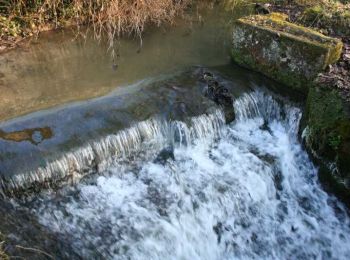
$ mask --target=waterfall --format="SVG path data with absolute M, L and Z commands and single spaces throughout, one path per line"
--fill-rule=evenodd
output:
M 334 198 L 325 193 L 318 182 L 316 169 L 298 142 L 297 133 L 301 110 L 291 104 L 283 103 L 263 92 L 253 91 L 238 98 L 233 105 L 238 119 L 229 125 L 224 125 L 224 116 L 220 110 L 183 121 L 168 122 L 154 119 L 140 123 L 129 129 L 118 133 L 119 137 L 100 146 L 104 156 L 111 157 L 111 152 L 118 155 L 93 178 L 73 186 L 67 186 L 56 193 L 39 195 L 39 199 L 25 205 L 37 216 L 41 223 L 53 231 L 64 235 L 81 258 L 124 259 L 277 259 L 350 259 L 350 219 L 345 207 Z M 173 147 L 174 156 L 162 161 L 153 160 L 161 148 L 169 145 Z M 93 159 L 96 148 L 92 148 L 87 157 Z M 130 152 L 134 155 L 125 159 L 119 156 Z M 134 154 L 135 148 L 140 152 Z
M 225 123 L 223 112 L 219 109 L 215 109 L 210 113 L 191 118 L 188 123 L 177 121 L 168 122 L 164 119 L 154 117 L 145 121 L 137 123 L 131 127 L 87 144 L 63 155 L 58 159 L 46 162 L 46 165 L 33 171 L 20 173 L 15 175 L 10 179 L 5 179 L 4 177 L 0 180 L 1 184 L 0 194 L 5 194 L 16 195 L 16 193 L 39 188 L 42 186 L 48 187 L 62 183 L 76 183 L 85 176 L 100 172 L 106 169 L 115 158 L 120 157 L 125 157 L 136 151 L 140 150 L 142 146 L 150 142 L 156 143 L 159 148 L 169 145 L 186 145 L 190 143 L 195 139 L 218 135 L 221 128 Z
M 292 106 L 288 103 L 283 104 L 283 102 L 278 100 L 270 95 L 261 91 L 257 90 L 249 93 L 244 93 L 239 99 L 235 100 L 234 104 L 234 108 L 236 115 L 237 120 L 242 121 L 255 118 L 259 118 L 263 119 L 266 123 L 270 123 L 276 121 L 283 123 L 285 127 L 289 128 L 289 132 L 293 135 L 297 134 L 299 130 L 299 125 L 302 114 L 301 109 L 294 106 Z

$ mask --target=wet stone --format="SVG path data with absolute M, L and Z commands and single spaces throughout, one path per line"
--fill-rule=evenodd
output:
M 174 150 L 173 147 L 167 147 L 160 151 L 160 152 L 156 158 L 153 162 L 159 164 L 163 165 L 167 163 L 167 161 L 171 160 L 175 160 L 174 154 Z
M 230 94 L 228 89 L 225 87 L 219 84 L 219 83 L 216 79 L 215 81 L 214 75 L 206 71 L 203 75 L 204 80 L 207 82 L 207 86 L 204 93 L 206 97 L 213 101 L 218 105 L 222 106 L 224 111 L 226 123 L 228 124 L 234 121 L 235 119 L 235 115 L 233 105 L 233 98 L 232 94 Z
M 273 79 L 299 92 L 307 93 L 307 85 L 315 79 L 319 73 L 325 70 L 327 66 L 336 62 L 340 57 L 343 45 L 341 41 L 337 39 L 328 37 L 308 28 L 291 23 L 286 20 L 288 16 L 278 13 L 272 13 L 268 15 L 254 15 L 238 19 L 233 27 L 231 56 L 235 62 L 244 67 L 260 72 Z

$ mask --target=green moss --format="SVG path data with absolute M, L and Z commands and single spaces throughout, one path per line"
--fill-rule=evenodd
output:
M 329 54 L 327 64 L 332 64 L 337 62 L 341 56 L 343 48 L 343 43 L 341 41 L 337 41 L 332 47 L 332 51 Z
M 336 151 L 338 150 L 342 140 L 341 136 L 336 134 L 334 132 L 332 133 L 328 136 L 328 144 L 331 148 L 332 149 Z
M 272 19 L 276 21 L 287 21 L 289 17 L 288 16 L 287 14 L 275 12 L 273 12 L 268 16 Z
M 309 128 L 309 135 L 307 139 L 308 146 L 321 157 L 331 162 L 335 162 L 341 177 L 346 179 L 350 177 L 350 116 L 346 107 L 350 105 L 342 100 L 341 95 L 338 90 L 319 87 L 312 87 L 310 90 L 307 101 L 307 111 L 306 109 L 307 124 Z
M 324 70 L 327 65 L 339 59 L 342 47 L 341 41 L 333 38 L 327 37 L 313 30 L 287 22 L 285 16 L 277 13 L 273 13 L 267 16 L 257 15 L 245 17 L 237 20 L 233 29 L 233 46 L 231 53 L 233 60 L 240 65 L 260 72 L 302 93 L 307 93 L 307 86 L 316 77 L 318 73 Z
M 329 32 L 333 32 L 339 35 L 346 36 L 350 36 L 350 29 L 349 31 L 350 23 L 350 4 L 346 5 L 341 3 L 337 1 L 322 1 L 322 3 L 310 7 L 305 10 L 299 21 L 300 22 L 308 26 L 318 27 L 323 29 Z
M 303 127 L 307 126 L 306 143 L 307 148 L 311 150 L 316 157 L 320 166 L 319 173 L 320 180 L 326 187 L 350 206 L 350 108 L 350 104 L 342 99 L 342 93 L 338 90 L 320 86 L 321 85 L 314 85 L 310 88 L 307 100 L 306 109 L 303 117 Z
M 278 33 L 279 35 L 283 34 L 283 36 L 294 38 L 296 40 L 324 48 L 329 50 L 328 58 L 326 61 L 327 65 L 336 62 L 340 57 L 342 50 L 343 45 L 341 41 L 337 39 L 328 37 L 312 29 L 288 22 L 286 15 L 278 13 L 273 13 L 267 16 L 265 15 L 256 15 L 243 18 L 239 19 L 239 22 L 249 24 L 257 27 L 260 29 L 269 29 L 270 31 Z

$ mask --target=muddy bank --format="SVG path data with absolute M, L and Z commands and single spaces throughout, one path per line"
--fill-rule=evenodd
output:
M 81 25 L 87 24 L 94 32 L 96 39 L 100 39 L 103 33 L 107 35 L 110 47 L 113 47 L 114 39 L 123 34 L 133 34 L 139 37 L 147 24 L 157 25 L 174 22 L 175 17 L 182 15 L 184 10 L 190 7 L 191 2 L 188 0 L 155 0 L 146 2 L 135 0 L 130 1 L 126 0 L 120 0 L 96 1 L 83 2 L 72 0 L 65 1 L 55 0 L 47 1 L 6 1 L 0 5 L 0 51 L 10 48 L 15 47 L 20 40 L 38 33 L 55 28 L 65 28 L 69 26 L 74 25 L 75 30 L 79 33 Z

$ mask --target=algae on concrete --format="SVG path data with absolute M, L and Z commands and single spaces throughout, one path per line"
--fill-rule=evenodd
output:
M 347 202 L 350 203 L 350 103 L 343 100 L 340 90 L 319 86 L 312 86 L 309 91 L 306 108 L 304 115 L 306 129 L 304 133 L 305 141 L 307 147 L 315 156 L 319 158 L 322 163 L 320 174 L 320 178 L 324 180 L 328 186 L 332 186 L 334 192 L 346 197 Z
M 325 36 L 316 31 L 288 22 L 285 15 L 277 13 L 273 13 L 269 15 L 254 15 L 241 18 L 236 21 L 233 30 L 233 44 L 231 54 L 234 61 L 240 65 L 260 72 L 300 92 L 307 93 L 307 85 L 322 71 L 329 65 L 337 61 L 340 57 L 343 45 L 340 40 Z

